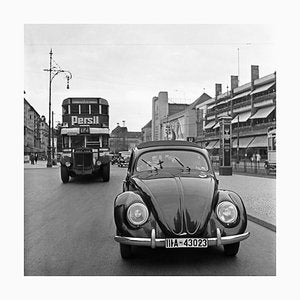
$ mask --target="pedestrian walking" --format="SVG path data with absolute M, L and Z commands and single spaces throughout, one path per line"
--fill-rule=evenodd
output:
M 259 153 L 258 152 L 256 155 L 256 160 L 259 164 L 261 157 Z
M 32 165 L 34 165 L 34 162 L 35 158 L 32 152 L 30 155 L 30 160 Z
M 35 162 L 37 165 L 38 156 L 37 152 L 35 155 Z

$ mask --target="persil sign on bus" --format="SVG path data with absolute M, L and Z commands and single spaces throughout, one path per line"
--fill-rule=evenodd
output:
M 100 124 L 99 121 L 99 116 L 87 117 L 83 117 L 71 116 L 71 124 L 74 125 L 89 124 L 93 124 L 97 125 Z

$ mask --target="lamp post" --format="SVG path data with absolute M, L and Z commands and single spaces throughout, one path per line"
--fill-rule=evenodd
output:
M 238 122 L 237 131 L 237 162 L 239 165 L 239 114 L 237 117 L 237 124 Z
M 52 167 L 51 152 L 51 94 L 52 82 L 55 76 L 60 73 L 64 73 L 66 74 L 67 84 L 67 89 L 69 89 L 69 80 L 72 79 L 72 75 L 70 71 L 64 70 L 62 69 L 58 66 L 52 66 L 53 57 L 52 59 L 53 52 L 51 47 L 50 54 L 50 65 L 49 69 L 45 69 L 43 70 L 49 72 L 49 127 L 48 138 L 47 157 L 47 167 Z

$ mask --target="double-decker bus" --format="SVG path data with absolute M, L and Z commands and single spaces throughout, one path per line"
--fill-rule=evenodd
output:
M 268 174 L 271 171 L 276 171 L 276 128 L 269 128 L 267 133 L 268 147 L 267 151 L 268 155 L 268 159 L 269 160 L 265 161 L 265 167 Z
M 109 137 L 109 108 L 108 101 L 102 98 L 78 98 L 68 98 L 62 101 L 62 125 L 60 134 L 62 139 L 62 154 L 60 159 L 61 165 L 61 178 L 63 183 L 67 183 L 70 177 L 74 177 L 80 175 L 94 175 L 103 178 L 103 181 L 109 181 L 110 175 Z

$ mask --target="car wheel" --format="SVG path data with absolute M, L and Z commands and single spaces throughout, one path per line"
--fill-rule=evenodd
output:
M 239 242 L 235 243 L 222 246 L 224 247 L 224 249 L 225 255 L 230 256 L 234 256 L 238 253 L 240 244 Z
M 62 165 L 60 169 L 61 169 L 61 179 L 63 183 L 68 183 L 69 179 L 69 174 L 67 168 L 67 167 Z
M 110 178 L 110 164 L 108 163 L 109 164 L 104 164 L 102 167 L 102 177 L 104 182 L 108 182 Z
M 128 259 L 132 257 L 132 247 L 130 245 L 120 244 L 120 253 L 122 258 L 124 259 Z

